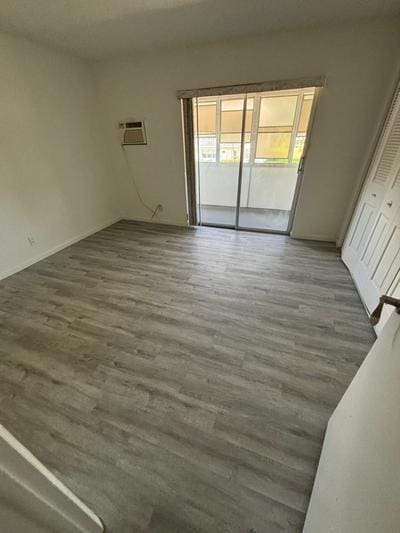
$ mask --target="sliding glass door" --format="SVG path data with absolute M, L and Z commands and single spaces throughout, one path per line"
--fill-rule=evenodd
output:
M 302 157 L 307 138 L 315 93 L 313 88 L 193 98 L 195 131 L 196 170 L 199 224 L 245 229 L 286 233 L 290 231 L 299 181 L 299 170 L 302 171 Z
M 198 201 L 198 216 L 201 224 L 235 227 L 237 222 L 237 211 L 239 178 L 241 163 L 243 117 L 246 104 L 246 95 L 236 95 L 232 98 L 208 97 L 194 99 L 194 114 L 197 187 Z M 245 136 L 249 135 L 248 131 Z

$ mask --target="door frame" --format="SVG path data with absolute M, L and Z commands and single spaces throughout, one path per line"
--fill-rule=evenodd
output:
M 375 283 L 375 276 L 387 251 L 391 236 L 392 226 L 396 216 L 396 211 L 389 213 L 383 204 L 389 198 L 392 202 L 392 194 L 399 194 L 394 191 L 393 186 L 400 171 L 400 157 L 399 153 L 394 158 L 386 181 L 375 180 L 377 171 L 398 116 L 400 112 L 400 82 L 398 82 L 382 123 L 379 136 L 376 140 L 374 148 L 369 157 L 369 164 L 343 243 L 341 256 L 351 275 L 356 286 L 362 302 L 369 315 L 378 302 L 381 292 L 391 293 L 397 287 L 390 285 L 386 288 L 382 284 L 379 288 Z M 387 221 L 383 229 L 379 225 L 384 217 Z M 368 263 L 365 263 L 365 257 L 369 257 Z M 393 282 L 398 278 L 396 273 Z M 395 206 L 399 204 L 397 199 Z
M 308 152 L 311 145 L 312 136 L 317 107 L 318 106 L 322 87 L 314 87 L 315 91 L 310 114 L 309 122 L 307 128 L 307 133 L 302 155 L 300 159 L 297 171 L 297 178 L 295 190 L 289 217 L 287 232 L 290 236 L 292 230 L 295 216 L 299 201 L 302 186 L 304 179 L 304 175 Z
M 307 129 L 305 142 L 300 160 L 298 165 L 295 190 L 290 210 L 288 224 L 286 230 L 280 230 L 256 228 L 247 227 L 237 224 L 231 227 L 236 230 L 249 231 L 263 233 L 269 233 L 285 235 L 291 235 L 295 214 L 298 206 L 298 202 L 303 181 L 304 172 L 307 155 L 311 142 L 312 131 L 318 103 L 322 87 L 314 87 L 314 95 Z M 238 213 L 240 210 L 240 197 L 236 206 L 237 214 L 236 220 L 238 220 Z M 244 144 L 244 130 L 242 126 L 242 139 L 241 143 Z M 209 226 L 216 227 L 216 224 L 208 224 Z M 300 114 L 301 109 L 297 110 Z M 243 164 L 242 159 L 241 160 L 241 164 Z
M 205 89 L 178 91 L 178 97 L 183 101 L 189 101 L 192 114 L 191 120 L 186 121 L 183 113 L 183 135 L 185 147 L 187 208 L 189 224 L 230 229 L 238 231 L 247 231 L 288 235 L 291 234 L 304 178 L 306 160 L 311 143 L 316 112 L 321 90 L 326 81 L 325 77 L 306 80 L 311 83 L 304 83 L 304 80 L 285 80 L 281 82 L 266 82 L 258 84 L 243 85 Z M 304 89 L 307 88 L 314 88 L 314 94 L 303 152 L 298 166 L 295 190 L 290 210 L 288 225 L 285 230 L 277 230 L 265 228 L 254 228 L 241 226 L 239 223 L 240 197 L 242 184 L 243 160 L 245 137 L 244 133 L 246 119 L 247 95 L 256 92 L 271 92 L 292 89 Z M 193 148 L 192 152 L 195 153 L 195 134 L 194 129 L 198 119 L 193 110 L 195 100 L 200 96 L 244 96 L 244 103 L 242 121 L 241 144 L 238 180 L 238 190 L 235 217 L 235 224 L 218 224 L 202 222 L 200 213 L 199 204 L 200 191 L 197 192 L 198 186 L 197 182 L 198 168 L 188 160 L 187 154 L 191 152 L 186 149 L 186 143 L 191 143 Z M 193 205 L 197 206 L 193 217 Z M 189 126 L 191 130 L 189 135 L 187 131 Z M 190 106 L 186 105 L 187 111 Z

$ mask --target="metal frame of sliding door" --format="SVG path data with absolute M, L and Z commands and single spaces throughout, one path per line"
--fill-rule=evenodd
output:
M 256 228 L 243 226 L 239 225 L 240 219 L 241 197 L 242 181 L 243 172 L 244 156 L 245 132 L 246 124 L 247 107 L 248 93 L 246 93 L 245 96 L 243 114 L 242 121 L 241 144 L 240 161 L 239 165 L 238 186 L 235 227 L 232 226 L 232 228 L 238 231 L 249 231 L 259 233 L 269 233 L 286 235 L 290 234 L 288 230 L 276 230 L 265 228 Z M 257 118 L 257 124 L 258 122 L 258 116 Z
M 265 228 L 257 228 L 242 226 L 239 224 L 240 220 L 240 209 L 243 173 L 244 157 L 245 133 L 247 109 L 248 93 L 244 93 L 244 100 L 242 120 L 241 142 L 237 189 L 237 199 L 235 217 L 235 224 L 220 224 L 203 222 L 200 215 L 199 225 L 241 231 L 249 231 L 259 233 L 267 233 L 285 235 L 290 235 L 292 230 L 296 210 L 302 185 L 306 158 L 311 141 L 312 130 L 318 101 L 319 100 L 321 87 L 314 87 L 314 94 L 307 132 L 302 155 L 298 166 L 295 190 L 289 216 L 287 228 L 284 230 L 277 230 Z M 297 108 L 295 121 L 299 120 L 302 102 L 299 100 Z M 198 111 L 196 104 L 196 113 Z M 199 203 L 199 211 L 201 207 Z M 200 174 L 198 179 L 201 179 Z
M 200 166 L 199 157 L 197 156 L 197 168 L 195 168 L 195 194 L 196 198 L 195 200 L 196 204 L 197 220 L 197 225 L 202 225 L 201 199 L 200 184 Z M 192 107 L 193 111 L 193 105 L 195 105 L 196 114 L 193 113 L 195 120 L 193 121 L 193 125 L 195 129 L 195 133 L 194 137 L 197 141 L 197 154 L 199 154 L 200 150 L 199 141 L 198 126 L 199 122 L 198 115 L 198 97 L 191 99 Z
M 309 148 L 313 124 L 318 101 L 319 99 L 321 87 L 314 87 L 314 94 L 306 136 L 303 152 L 298 166 L 297 173 L 295 190 L 289 214 L 288 224 L 286 230 L 277 230 L 265 228 L 256 228 L 241 226 L 238 223 L 238 216 L 237 219 L 237 223 L 234 229 L 238 230 L 247 231 L 285 235 L 290 235 L 292 230 L 294 218 L 297 207 L 301 187 L 303 180 L 304 170 L 307 152 Z M 295 122 L 298 122 L 300 115 L 302 102 L 299 98 L 296 111 Z M 243 141 L 243 132 L 242 130 L 242 143 Z M 289 149 L 293 150 L 293 146 Z M 240 205 L 238 206 L 240 210 Z
M 266 228 L 255 228 L 242 226 L 239 224 L 240 220 L 241 197 L 242 185 L 243 173 L 244 155 L 245 135 L 247 111 L 247 107 L 248 93 L 246 93 L 244 101 L 242 121 L 241 142 L 240 160 L 239 165 L 237 198 L 236 213 L 235 226 L 232 228 L 238 231 L 248 231 L 262 233 L 288 234 L 287 230 L 274 230 Z
M 290 235 L 292 231 L 295 214 L 297 209 L 300 192 L 302 185 L 307 153 L 311 144 L 312 131 L 317 107 L 320 96 L 321 87 L 315 87 L 314 90 L 315 90 L 310 115 L 309 122 L 307 127 L 305 143 L 303 148 L 303 152 L 299 162 L 297 174 L 297 180 L 293 199 L 290 211 L 287 231 L 286 233 Z
M 244 94 L 243 103 L 242 120 L 241 131 L 241 138 L 240 157 L 238 171 L 237 194 L 237 199 L 235 217 L 235 224 L 223 224 L 200 222 L 201 226 L 216 227 L 226 229 L 230 229 L 237 230 L 241 229 L 238 224 L 239 220 L 239 214 L 241 191 L 242 184 L 243 162 L 244 151 L 245 137 L 246 117 L 247 109 L 247 93 L 242 93 Z M 220 108 L 217 104 L 217 120 L 220 120 Z M 219 150 L 218 145 L 221 143 L 217 142 L 217 160 L 219 157 Z M 237 96 L 238 97 L 242 96 L 239 93 Z M 199 177 L 200 180 L 200 174 Z
M 237 194 L 237 199 L 235 221 L 235 229 L 237 230 L 239 227 L 239 215 L 241 199 L 242 181 L 243 170 L 244 156 L 245 132 L 246 123 L 247 107 L 247 100 L 248 96 L 246 92 L 244 97 L 243 106 L 242 118 L 241 139 L 240 157 L 238 173 Z

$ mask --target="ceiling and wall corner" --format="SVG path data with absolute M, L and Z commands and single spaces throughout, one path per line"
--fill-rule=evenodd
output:
M 268 0 L 220 0 L 216 2 L 212 0 L 112 0 L 69 0 L 65 2 L 50 0 L 36 0 L 32 2 L 16 2 L 12 0 L 2 0 L 0 7 L 0 27 L 4 30 L 13 32 L 49 45 L 59 47 L 84 58 L 101 60 L 123 54 L 131 54 L 150 49 L 207 44 L 218 41 L 265 34 L 275 31 L 298 29 L 302 27 L 319 27 L 325 24 L 336 24 L 356 22 L 399 14 L 400 8 L 398 0 L 334 0 Z

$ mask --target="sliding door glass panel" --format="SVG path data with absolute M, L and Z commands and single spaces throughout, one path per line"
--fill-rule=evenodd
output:
M 292 209 L 298 181 L 298 167 L 305 145 L 314 96 L 314 88 L 276 91 L 248 94 L 193 98 L 195 137 L 196 178 L 199 224 L 234 227 L 271 231 L 287 232 L 292 219 Z M 238 206 L 238 192 L 240 188 L 240 197 Z
M 235 227 L 236 223 L 238 180 L 241 152 L 242 132 L 245 95 L 219 97 L 201 97 L 194 99 L 196 163 L 196 171 L 199 205 L 200 224 L 222 226 Z M 250 140 L 251 130 L 246 131 L 244 157 L 248 160 L 250 156 Z M 249 103 L 247 113 L 249 117 L 253 114 L 252 103 Z
M 252 101 L 252 107 L 246 111 L 246 132 L 250 130 L 249 154 L 243 163 L 242 182 L 238 225 L 242 228 L 287 232 L 289 228 L 290 214 L 292 208 L 298 177 L 298 165 L 303 152 L 314 93 L 314 88 L 288 91 L 277 91 L 248 95 L 248 102 Z

